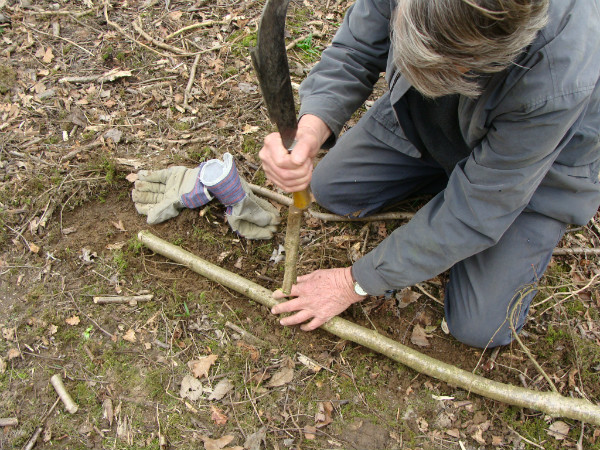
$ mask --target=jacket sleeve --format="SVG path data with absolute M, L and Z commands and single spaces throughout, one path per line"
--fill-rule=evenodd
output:
M 329 127 L 337 139 L 344 124 L 369 96 L 380 74 L 385 70 L 390 45 L 389 32 L 390 34 L 391 0 L 358 0 L 349 9 L 340 28 L 334 37 L 331 45 L 322 53 L 321 60 L 315 66 L 302 84 L 300 90 L 301 106 L 299 116 L 309 113 L 320 117 Z
M 563 148 L 575 132 L 588 104 L 591 88 L 560 95 L 524 111 L 506 113 L 494 119 L 486 136 L 472 152 L 470 156 L 457 165 L 451 175 L 446 189 L 435 197 L 419 211 L 409 223 L 397 229 L 377 247 L 354 264 L 353 273 L 360 285 L 372 295 L 382 295 L 386 290 L 406 287 L 430 278 L 448 269 L 457 262 L 494 245 L 528 204 L 538 187 Z

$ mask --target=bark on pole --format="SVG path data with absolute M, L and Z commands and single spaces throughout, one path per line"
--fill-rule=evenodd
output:
M 419 372 L 465 390 L 491 399 L 520 407 L 534 409 L 555 417 L 563 417 L 581 421 L 600 426 L 600 407 L 583 399 L 570 398 L 551 392 L 540 392 L 491 380 L 437 360 L 401 344 L 376 332 L 355 324 L 339 317 L 335 317 L 325 324 L 321 328 L 339 337 L 356 343 L 386 356 Z M 278 303 L 272 296 L 271 291 L 247 279 L 202 259 L 187 251 L 157 237 L 146 231 L 141 231 L 138 235 L 139 240 L 151 250 L 185 266 L 203 276 L 248 297 L 269 308 Z

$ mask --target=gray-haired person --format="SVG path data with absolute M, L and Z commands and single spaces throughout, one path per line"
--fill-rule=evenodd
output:
M 523 326 L 535 288 L 568 224 L 586 225 L 600 205 L 600 85 L 600 0 L 357 0 L 321 59 L 300 87 L 301 104 L 297 144 L 289 155 L 276 132 L 268 136 L 260 153 L 266 175 L 285 191 L 298 191 L 310 183 L 317 202 L 337 214 L 364 217 L 412 195 L 433 194 L 433 198 L 409 221 L 350 267 L 317 271 L 299 278 L 290 299 L 273 308 L 272 313 L 296 312 L 280 321 L 284 325 L 301 324 L 304 330 L 314 329 L 368 294 L 379 295 L 427 280 L 450 269 L 445 296 L 445 316 L 450 332 L 461 342 L 483 348 L 511 343 L 510 312 L 517 331 Z M 382 71 L 390 89 L 337 141 L 343 125 L 370 95 Z M 331 148 L 313 171 L 313 159 L 321 147 Z

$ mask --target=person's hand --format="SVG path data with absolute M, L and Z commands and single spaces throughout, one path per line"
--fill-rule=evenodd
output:
M 265 138 L 263 147 L 259 153 L 267 178 L 286 192 L 295 192 L 300 191 L 308 187 L 312 176 L 313 166 L 313 160 L 322 145 L 327 139 L 331 132 L 326 124 L 318 116 L 306 115 L 300 119 L 295 139 L 296 142 L 291 152 L 283 146 L 283 142 L 279 133 L 271 133 Z
M 309 331 L 317 328 L 345 310 L 352 304 L 367 297 L 356 294 L 350 268 L 346 268 L 318 270 L 310 274 L 298 277 L 297 284 L 292 286 L 291 295 L 293 299 L 274 306 L 270 311 L 274 314 L 297 312 L 293 315 L 281 319 L 280 324 L 286 326 L 295 325 L 311 320 L 300 327 L 303 331 Z M 272 296 L 277 299 L 283 299 L 287 296 L 278 289 Z
M 137 212 L 147 216 L 147 224 L 157 224 L 178 215 L 183 208 L 197 208 L 209 202 L 213 197 L 199 180 L 199 174 L 202 166 L 191 169 L 179 166 L 155 171 L 142 170 L 137 173 L 138 177 L 132 192 L 132 196 Z

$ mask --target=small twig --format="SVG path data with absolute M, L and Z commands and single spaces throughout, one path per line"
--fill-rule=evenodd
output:
M 444 306 L 444 302 L 438 299 L 424 289 L 421 284 L 416 284 L 415 287 L 416 287 L 425 295 L 431 299 L 435 302 L 443 306 Z
M 53 412 L 60 400 L 60 398 L 57 398 L 53 405 L 43 417 L 40 426 L 38 426 L 31 437 L 27 443 L 23 448 L 23 450 L 31 450 L 35 445 L 39 437 L 43 430 L 46 421 L 52 412 Z
M 74 298 L 70 292 L 69 294 L 73 303 L 79 312 L 81 314 L 85 316 L 89 320 L 101 331 L 111 339 L 115 339 L 115 336 L 107 331 L 103 328 L 93 319 L 88 315 L 81 310 L 78 305 L 75 301 Z
M 522 291 L 515 295 L 519 295 L 519 299 L 515 303 L 512 308 L 510 312 L 509 322 L 514 338 L 541 375 L 545 378 L 550 388 L 554 393 L 559 394 L 558 390 L 548 375 L 534 357 L 528 347 L 523 343 L 518 334 L 515 327 L 516 318 L 515 315 L 517 308 L 518 307 L 522 306 L 522 301 L 525 295 L 531 292 L 531 288 L 530 290 Z
M 81 11 L 63 11 L 59 10 L 55 11 L 45 10 L 41 10 L 36 8 L 32 9 L 24 10 L 21 12 L 32 15 L 47 16 L 72 16 L 78 18 L 94 12 L 96 11 L 96 9 L 92 9 Z
M 171 52 L 181 56 L 190 56 L 190 54 L 184 50 L 164 43 L 156 39 L 147 33 L 142 29 L 140 24 L 138 21 L 134 21 L 132 25 L 135 30 L 145 39 L 160 48 Z
M 77 47 L 92 56 L 96 56 L 93 53 L 75 42 L 66 38 L 59 36 L 55 36 L 52 34 L 44 32 L 32 27 L 25 22 L 21 23 L 33 31 L 53 38 L 57 38 Z
M 33 434 L 27 443 L 23 448 L 23 450 L 31 450 L 35 445 L 37 441 L 43 430 L 43 426 L 38 426 L 35 430 Z
M 78 409 L 78 405 L 75 403 L 70 395 L 66 390 L 66 389 L 59 374 L 56 374 L 51 377 L 50 381 L 58 395 L 60 399 L 63 403 L 67 411 L 72 414 L 76 413 Z
M 575 255 L 596 256 L 600 256 L 600 248 L 575 247 L 570 248 L 557 248 L 553 250 L 553 256 Z
M 190 25 L 180 29 L 169 35 L 164 39 L 167 41 L 178 35 L 188 31 L 190 31 L 198 28 L 211 26 L 216 25 L 225 25 L 229 23 L 226 21 L 218 21 L 210 20 L 208 21 L 202 22 Z
M 595 275 L 594 276 L 584 287 L 579 289 L 575 291 L 570 292 L 568 296 L 560 300 L 560 301 L 553 305 L 547 308 L 541 313 L 537 316 L 541 316 L 551 309 L 561 304 L 567 300 L 578 294 L 582 292 L 591 286 L 592 286 L 596 278 L 600 276 L 600 273 L 599 273 Z M 534 306 L 534 307 L 539 306 L 542 302 L 539 303 L 535 305 Z M 549 297 L 549 299 L 551 298 L 553 297 Z
M 576 449 L 579 450 L 583 450 L 583 440 L 585 429 L 585 422 L 582 421 L 581 424 L 581 433 L 576 445 Z
M 147 45 L 140 42 L 131 36 L 119 25 L 108 18 L 107 4 L 105 2 L 104 9 L 104 14 L 105 20 L 109 26 L 113 27 L 120 33 L 128 39 L 145 48 L 159 55 L 164 58 L 168 58 L 169 56 L 162 53 L 158 51 Z
M 190 71 L 190 75 L 188 83 L 185 90 L 184 97 L 184 107 L 187 107 L 192 87 L 195 79 L 197 67 L 200 59 L 200 55 L 196 55 L 194 62 Z
M 126 303 L 131 306 L 135 306 L 139 302 L 144 302 L 152 300 L 155 294 L 145 294 L 147 295 L 127 296 L 113 296 L 107 297 L 97 296 L 93 297 L 94 303 L 99 304 L 117 304 Z
M 18 424 L 18 419 L 16 418 L 0 418 L 0 427 L 17 426 Z
M 265 341 L 257 337 L 238 326 L 228 321 L 224 325 L 242 336 L 242 338 L 253 344 L 265 347 L 270 345 Z
M 507 427 L 509 429 L 514 433 L 522 440 L 527 443 L 536 447 L 542 450 L 544 450 L 546 449 L 542 446 L 526 438 L 517 432 L 517 431 L 507 424 L 505 424 Z

